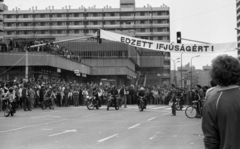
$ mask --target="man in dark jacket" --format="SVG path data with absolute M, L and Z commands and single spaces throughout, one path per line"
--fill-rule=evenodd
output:
M 111 90 L 110 93 L 113 97 L 114 101 L 113 99 L 114 106 L 116 104 L 116 100 L 117 100 L 116 96 L 118 95 L 118 91 L 114 85 L 113 85 Z
M 171 84 L 171 89 L 172 87 L 171 92 L 171 94 L 170 92 L 171 96 L 170 99 L 171 97 L 170 101 L 172 102 L 172 107 L 171 105 L 172 111 L 172 115 L 175 116 L 176 116 L 176 106 L 175 108 L 176 96 L 177 92 L 176 88 L 174 84 Z
M 240 77 L 240 64 L 238 60 L 230 56 L 225 55 L 221 55 L 216 58 L 212 61 L 212 69 L 210 73 L 212 79 L 217 85 L 216 87 L 212 88 L 208 91 L 204 105 L 203 110 L 202 130 L 204 134 L 204 144 L 206 149 L 239 149 L 240 145 L 240 127 L 239 129 L 240 123 L 240 99 L 239 101 L 240 93 L 240 86 L 236 85 L 239 81 Z
M 27 108 L 30 112 L 31 111 L 29 97 L 29 91 L 26 84 L 25 83 L 23 90 L 22 89 L 22 93 L 23 105 L 24 103 L 23 108 L 24 106 L 24 111 L 27 111 Z
M 83 93 L 82 86 L 80 86 L 79 91 L 79 105 L 84 105 L 83 96 L 82 91 Z

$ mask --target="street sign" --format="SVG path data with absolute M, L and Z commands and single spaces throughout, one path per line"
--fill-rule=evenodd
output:
M 80 73 L 80 71 L 76 69 L 74 71 L 75 75 L 76 74 Z

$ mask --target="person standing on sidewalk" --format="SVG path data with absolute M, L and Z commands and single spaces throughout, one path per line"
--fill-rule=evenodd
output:
M 30 105 L 31 109 L 33 109 L 35 102 L 35 91 L 31 88 L 33 87 L 30 87 L 29 92 L 29 97 Z
M 66 107 L 68 107 L 68 96 L 70 91 L 69 86 L 65 86 L 64 92 L 65 106 Z
M 172 115 L 175 116 L 176 116 L 176 109 L 175 105 L 176 99 L 176 95 L 177 91 L 175 85 L 173 84 L 171 84 L 171 95 L 170 102 L 172 102 L 172 107 L 171 105 L 172 111 Z
M 2 88 L 2 85 L 0 88 L 0 111 L 2 111 L 2 103 L 3 105 L 2 99 L 4 91 Z
M 31 110 L 29 99 L 29 89 L 28 89 L 26 84 L 25 83 L 23 90 L 22 91 L 22 95 L 23 103 L 24 111 L 27 111 L 27 108 L 30 112 Z
M 75 86 L 72 94 L 74 103 L 74 106 L 77 107 L 79 106 L 79 88 L 76 86 Z
M 125 96 L 126 94 L 125 86 L 123 84 L 120 90 L 120 94 L 119 92 L 122 104 L 123 105 L 124 105 L 126 98 Z

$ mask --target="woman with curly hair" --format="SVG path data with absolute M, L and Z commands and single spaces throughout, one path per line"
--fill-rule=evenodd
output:
M 205 148 L 210 149 L 238 149 L 240 146 L 240 140 L 239 142 L 240 134 L 240 87 L 237 85 L 240 79 L 240 62 L 235 58 L 231 56 L 226 55 L 222 55 L 215 58 L 212 62 L 212 68 L 210 72 L 211 77 L 213 81 L 218 85 L 212 89 L 208 92 L 206 96 L 206 100 L 203 109 L 203 113 L 202 128 L 204 135 L 204 140 Z

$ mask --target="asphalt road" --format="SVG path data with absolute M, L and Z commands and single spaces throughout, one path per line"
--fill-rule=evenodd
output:
M 2 111 L 0 113 L 0 148 L 3 149 L 80 149 L 203 149 L 203 138 L 201 128 L 201 119 L 190 119 L 185 116 L 184 111 L 177 112 L 177 116 L 171 116 L 171 109 L 167 106 L 160 106 L 150 105 L 143 112 L 139 112 L 136 106 L 131 105 L 126 108 L 121 107 L 118 111 L 111 107 L 109 111 L 106 110 L 106 106 L 102 106 L 99 110 L 89 110 L 85 107 L 56 107 L 55 110 L 48 110 L 34 109 L 31 111 L 26 111 L 20 110 L 12 117 L 5 118 Z

